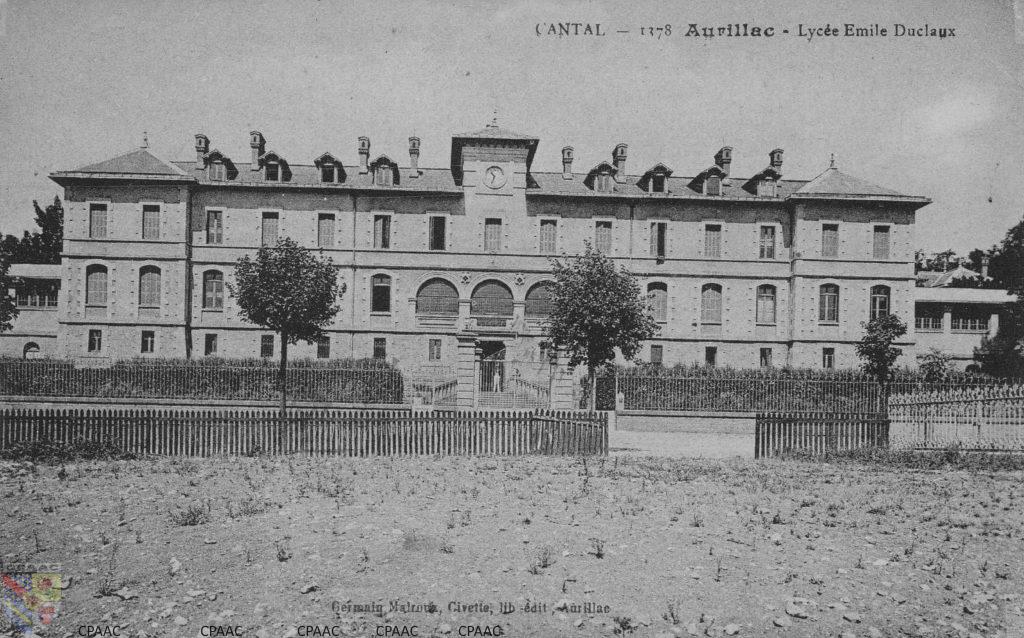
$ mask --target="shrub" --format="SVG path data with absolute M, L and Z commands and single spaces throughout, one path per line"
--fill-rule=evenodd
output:
M 0 457 L 6 460 L 25 461 L 47 465 L 61 465 L 77 461 L 94 460 L 123 460 L 136 458 L 134 454 L 124 451 L 118 442 L 110 440 L 92 441 L 79 439 L 74 441 L 64 442 L 45 440 L 14 443 L 0 453 Z

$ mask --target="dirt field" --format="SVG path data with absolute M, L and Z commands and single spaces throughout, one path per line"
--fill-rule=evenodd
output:
M 398 459 L 258 459 L 94 462 L 61 468 L 7 463 L 1 466 L 3 518 L 0 523 L 4 563 L 59 563 L 61 601 L 48 636 L 110 635 L 175 637 L 240 635 L 261 637 L 366 635 L 643 636 L 1024 636 L 1022 472 L 907 471 L 870 465 L 738 460 L 684 460 L 619 456 L 587 461 L 554 458 Z

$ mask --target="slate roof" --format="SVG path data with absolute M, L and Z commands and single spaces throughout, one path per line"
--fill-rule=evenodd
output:
M 531 172 L 532 183 L 527 191 L 527 195 L 546 195 L 647 198 L 677 198 L 707 200 L 781 200 L 794 193 L 807 183 L 805 180 L 781 180 L 778 184 L 778 197 L 758 197 L 741 187 L 747 180 L 743 178 L 729 178 L 723 181 L 722 196 L 709 196 L 691 188 L 694 177 L 666 177 L 666 193 L 648 193 L 637 185 L 642 176 L 627 175 L 623 183 L 616 182 L 614 192 L 595 192 L 584 184 L 588 174 L 573 173 L 573 180 L 564 179 L 561 172 Z
M 411 178 L 411 167 L 399 167 L 398 172 L 399 180 L 397 184 L 392 186 L 380 186 L 373 184 L 373 173 L 359 174 L 357 166 L 345 165 L 344 170 L 346 177 L 344 183 L 322 183 L 320 170 L 317 166 L 290 164 L 291 180 L 284 182 L 268 182 L 264 180 L 264 172 L 250 170 L 251 163 L 235 163 L 239 175 L 233 180 L 223 181 L 213 181 L 209 179 L 206 170 L 195 170 L 197 164 L 193 162 L 173 162 L 176 166 L 186 172 L 200 183 L 222 186 L 257 186 L 262 185 L 285 188 L 292 187 L 318 187 L 344 189 L 362 189 L 386 191 L 420 191 L 462 193 L 461 189 L 456 186 L 448 169 L 419 168 L 419 177 Z
M 178 167 L 157 157 L 145 148 L 140 148 L 107 160 L 81 167 L 69 172 L 84 173 L 128 174 L 143 175 L 184 175 L 185 173 Z
M 841 172 L 835 167 L 831 166 L 796 192 L 795 196 L 817 197 L 822 196 L 868 199 L 872 198 L 895 199 L 904 199 L 925 202 L 931 201 L 926 198 L 903 195 L 896 191 L 879 186 Z
M 922 271 L 918 273 L 916 277 L 919 286 L 928 287 L 948 287 L 953 281 L 963 279 L 982 279 L 981 273 L 977 272 L 958 264 L 957 268 L 947 271 L 942 272 L 932 271 Z M 986 277 L 985 280 L 991 280 L 991 278 Z

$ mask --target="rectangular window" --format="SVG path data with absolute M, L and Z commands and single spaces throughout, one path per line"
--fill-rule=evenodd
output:
M 557 220 L 540 220 L 539 239 L 539 252 L 542 254 L 551 254 L 556 252 L 557 248 Z
M 875 226 L 873 230 L 873 258 L 879 260 L 887 260 L 890 256 L 890 226 Z
M 226 178 L 226 166 L 221 162 L 214 162 L 209 165 L 209 176 L 212 181 L 224 181 Z
M 223 240 L 222 211 L 216 210 L 207 211 L 206 230 L 206 244 L 221 244 Z
M 332 214 L 319 214 L 318 219 L 318 247 L 323 248 L 333 248 L 335 244 L 334 240 L 335 232 L 335 216 Z
M 597 251 L 607 255 L 611 253 L 612 247 L 612 221 L 597 221 L 595 225 L 595 248 Z
M 213 356 L 217 355 L 218 338 L 216 334 L 206 334 L 204 340 L 204 356 Z
M 709 258 L 721 258 L 721 241 L 722 229 L 721 225 L 705 225 L 704 257 Z
M 761 226 L 760 230 L 759 253 L 759 258 L 764 259 L 775 259 L 775 246 L 776 228 L 772 226 Z
M 264 358 L 269 358 L 274 356 L 274 335 L 262 335 L 260 345 L 260 356 Z
M 821 252 L 821 257 L 838 257 L 838 235 L 839 229 L 838 224 L 823 224 L 822 229 Z
M 100 352 L 102 349 L 102 330 L 96 329 L 90 329 L 88 333 L 88 352 Z
M 89 229 L 89 237 L 101 239 L 107 237 L 107 206 L 104 204 L 90 204 Z
M 327 183 L 331 183 L 335 182 L 335 166 L 332 164 L 324 164 L 321 168 L 321 176 L 322 182 Z
M 262 216 L 262 246 L 267 246 L 271 247 L 276 245 L 278 237 L 278 225 L 279 217 L 278 213 L 270 212 L 264 212 Z
M 141 334 L 141 345 L 140 352 L 144 354 L 150 354 L 155 352 L 155 332 L 151 330 L 143 330 Z
M 374 215 L 374 226 L 373 247 L 376 249 L 390 249 L 390 237 L 391 219 L 390 215 Z
M 391 312 L 391 278 L 386 275 L 376 275 L 371 278 L 371 312 Z
M 659 365 L 659 366 L 663 364 L 663 345 L 650 345 L 650 362 L 655 365 Z
M 771 179 L 763 179 L 758 181 L 757 186 L 757 195 L 763 197 L 774 197 L 776 193 L 776 182 Z
M 667 231 L 667 223 L 663 222 L 652 222 L 650 228 L 650 255 L 660 259 L 664 259 L 666 255 Z
M 54 280 L 25 280 L 16 289 L 15 299 L 17 307 L 48 308 L 55 308 L 57 304 L 57 296 L 60 284 Z
M 428 346 L 428 361 L 441 361 L 441 339 L 429 339 Z
M 380 337 L 373 339 L 373 359 L 385 359 L 387 355 L 386 338 Z
M 330 336 L 324 335 L 317 340 L 317 348 L 316 355 L 318 359 L 330 359 Z
M 835 349 L 832 347 L 826 347 L 822 349 L 822 368 L 827 369 L 834 369 L 835 365 Z
M 279 181 L 279 176 L 280 172 L 278 163 L 271 162 L 266 164 L 266 181 L 272 181 L 274 182 Z
M 973 315 L 953 314 L 951 321 L 951 328 L 953 331 L 968 332 L 984 332 L 989 330 L 989 315 Z
M 499 253 L 502 249 L 502 220 L 497 218 L 489 218 L 485 220 L 484 237 L 484 248 L 485 252 L 494 253 Z
M 759 361 L 760 367 L 764 368 L 768 368 L 772 367 L 773 348 L 760 348 L 760 352 Z
M 446 217 L 436 215 L 429 217 L 429 226 L 428 230 L 429 240 L 429 250 L 436 251 L 442 251 L 446 250 Z
M 709 367 L 715 367 L 717 364 L 717 358 L 718 348 L 713 346 L 709 346 L 705 348 L 705 365 Z
M 160 205 L 143 205 L 142 218 L 142 239 L 151 240 L 159 239 L 160 235 Z
M 930 315 L 919 315 L 915 317 L 915 329 L 921 331 L 941 331 L 943 328 L 943 320 L 942 316 Z
M 652 193 L 665 193 L 665 187 L 666 179 L 664 175 L 655 175 L 651 177 L 650 189 Z

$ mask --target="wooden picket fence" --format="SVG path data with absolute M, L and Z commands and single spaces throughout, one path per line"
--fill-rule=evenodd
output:
M 505 411 L 291 410 L 283 419 L 276 410 L 112 409 L 4 409 L 0 410 L 0 453 L 19 443 L 40 441 L 61 442 L 85 441 L 110 443 L 124 451 L 139 455 L 193 456 L 276 454 L 363 456 L 451 455 L 606 455 L 608 451 L 608 420 L 607 413 L 551 410 Z
M 884 414 L 867 413 L 838 414 L 830 412 L 814 412 L 810 413 L 758 413 L 755 422 L 755 458 L 775 456 L 783 452 L 792 451 L 808 452 L 814 454 L 850 450 L 867 447 L 884 447 L 888 445 L 889 422 Z

